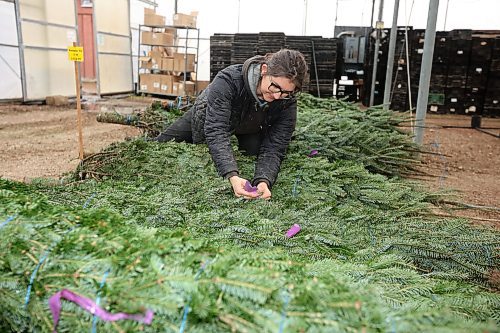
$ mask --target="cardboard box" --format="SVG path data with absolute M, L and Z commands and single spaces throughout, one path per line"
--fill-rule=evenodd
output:
M 186 81 L 185 83 L 183 82 L 174 82 L 172 87 L 173 89 L 172 93 L 175 95 L 179 96 L 190 95 L 195 95 L 195 83 L 191 81 Z
M 160 15 L 157 15 L 153 9 L 145 8 L 144 9 L 144 25 L 149 26 L 164 26 L 165 24 L 165 17 Z
M 174 53 L 172 48 L 171 47 L 159 46 L 153 46 L 151 50 L 150 52 L 149 50 L 149 56 L 161 58 L 162 57 L 171 57 L 173 54 Z
M 161 60 L 161 65 L 160 69 L 162 70 L 169 71 L 174 71 L 174 58 L 172 57 L 163 57 Z
M 161 58 L 159 57 L 140 57 L 140 68 L 149 69 L 155 69 L 159 70 L 161 66 Z
M 175 26 L 196 28 L 197 22 L 197 17 L 198 13 L 196 12 L 191 12 L 191 14 L 186 14 L 178 13 L 173 15 L 173 25 Z
M 202 81 L 198 80 L 197 82 L 196 80 L 196 89 L 198 93 L 204 90 L 210 83 L 210 81 Z
M 174 56 L 174 71 L 183 72 L 193 72 L 195 69 L 195 63 L 194 65 L 196 55 L 194 54 L 174 53 L 173 58 Z M 186 62 L 187 59 L 187 64 Z
M 152 89 L 148 89 L 149 92 L 156 93 L 161 93 L 161 85 L 162 75 L 156 74 L 150 74 L 152 78 Z
M 139 90 L 143 92 L 145 92 L 149 91 L 150 87 L 152 87 L 152 81 L 151 74 L 140 74 L 139 77 Z
M 173 76 L 169 75 L 162 75 L 161 80 L 161 93 L 164 94 L 172 94 L 173 90 Z
M 159 32 L 161 33 L 146 31 L 142 31 L 141 38 L 141 43 L 146 45 L 167 46 L 171 46 L 173 45 L 174 37 L 172 34 L 165 33 Z

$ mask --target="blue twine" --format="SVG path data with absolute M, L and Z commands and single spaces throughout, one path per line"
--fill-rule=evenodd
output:
M 435 134 L 435 139 L 431 144 L 432 147 L 436 148 L 438 154 L 440 158 L 444 165 L 443 170 L 439 178 L 439 185 L 441 189 L 443 187 L 443 183 L 446 178 L 448 174 L 448 164 L 446 159 L 440 151 L 440 145 L 438 135 L 438 131 L 436 131 Z
M 391 329 L 391 333 L 396 333 L 396 327 L 395 322 L 392 317 L 393 316 L 388 316 L 390 317 L 386 320 L 390 321 Z
M 292 196 L 295 197 L 297 193 L 297 188 L 298 184 L 300 181 L 300 177 L 298 174 L 297 177 L 296 177 L 292 191 Z
M 101 298 L 101 292 L 103 287 L 104 287 L 106 279 L 110 271 L 110 269 L 109 269 L 105 271 L 104 275 L 98 290 L 96 300 L 96 305 L 99 306 Z M 93 318 L 92 328 L 91 332 L 93 333 L 96 333 L 97 318 L 98 318 L 94 313 Z
M 190 310 L 190 308 L 189 304 L 193 297 L 189 296 L 186 305 L 184 306 L 182 322 L 179 331 L 179 333 L 183 333 L 186 327 L 187 323 L 187 316 Z M 197 281 L 200 276 L 208 265 L 213 261 L 209 260 L 202 264 L 202 265 L 196 274 L 194 280 Z
M 88 205 L 92 199 L 96 194 L 96 192 L 95 192 L 90 196 L 89 196 L 83 206 L 83 208 L 87 208 Z
M 45 251 L 39 262 L 35 268 L 31 275 L 30 280 L 25 298 L 25 302 L 24 307 L 26 311 L 30 298 L 31 291 L 34 280 L 39 269 L 43 263 L 45 261 L 52 250 L 57 244 L 57 241 L 56 243 L 52 245 L 49 249 Z M 75 229 L 77 225 L 75 225 L 65 232 L 64 231 L 63 236 Z
M 40 267 L 46 259 L 48 256 L 52 248 L 52 246 L 50 249 L 46 251 L 37 265 L 35 269 L 32 273 L 30 279 L 30 280 L 25 298 L 24 310 L 25 309 L 26 311 L 30 298 L 30 296 L 33 283 L 36 275 Z
M 36 275 L 39 269 L 50 253 L 50 251 L 58 244 L 56 243 L 55 243 L 44 253 L 31 275 L 30 280 L 25 298 L 24 310 L 25 309 L 26 310 L 29 302 L 32 288 Z M 91 200 L 96 193 L 94 192 L 86 201 L 83 206 L 83 208 L 86 208 L 88 204 L 89 204 Z M 75 225 L 65 232 L 64 231 L 63 236 L 75 229 L 78 225 Z
M 8 220 L 6 220 L 0 224 L 0 229 L 2 228 L 17 217 L 18 214 L 17 214 L 10 216 L 6 219 Z
M 283 333 L 284 331 L 286 316 L 286 312 L 288 304 L 290 300 L 288 293 L 284 295 L 284 301 L 282 309 L 281 319 L 279 327 L 279 333 Z
M 373 231 L 371 227 L 371 223 L 369 226 L 368 224 L 368 231 L 370 238 L 371 244 L 372 246 L 376 245 L 376 239 L 373 233 Z

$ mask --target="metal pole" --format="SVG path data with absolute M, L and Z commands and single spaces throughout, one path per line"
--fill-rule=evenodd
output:
M 15 1 L 14 3 L 16 19 L 17 34 L 18 40 L 19 61 L 20 67 L 21 84 L 22 94 L 22 100 L 25 101 L 28 99 L 27 88 L 26 75 L 25 58 L 24 54 L 25 49 L 22 32 L 22 27 L 20 11 L 20 6 L 19 1 Z
M 315 51 L 315 48 L 314 41 L 311 39 L 312 50 L 313 60 L 315 72 L 316 84 L 317 88 L 317 92 L 318 96 L 316 97 L 321 97 L 320 92 L 319 81 L 317 67 Z
M 304 2 L 304 20 L 303 24 L 302 35 L 305 36 L 306 34 L 307 28 L 307 24 L 308 6 L 308 1 L 306 0 Z
M 381 29 L 383 29 L 383 23 L 382 19 L 384 0 L 380 0 L 378 18 L 378 20 L 376 24 L 376 42 L 375 47 L 373 67 L 371 87 L 370 93 L 370 97 L 369 106 L 373 106 L 374 98 L 375 83 L 376 81 L 377 67 L 379 48 L 380 41 Z
M 394 65 L 393 63 L 394 59 L 396 42 L 397 30 L 397 24 L 399 8 L 399 0 L 395 0 L 392 26 L 390 36 L 390 40 L 388 54 L 385 85 L 384 93 L 383 106 L 384 110 L 388 110 L 390 106 L 390 102 L 392 81 L 393 69 Z
M 425 125 L 425 119 L 428 103 L 430 79 L 432 68 L 432 64 L 435 41 L 437 16 L 438 14 L 439 0 L 430 0 L 428 17 L 426 31 L 425 29 L 424 49 L 421 68 L 416 113 L 416 129 L 415 142 L 421 146 L 423 142 L 424 127 Z

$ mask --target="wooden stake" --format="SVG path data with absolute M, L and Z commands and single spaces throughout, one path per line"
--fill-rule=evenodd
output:
M 79 135 L 79 160 L 83 160 L 84 156 L 83 145 L 82 122 L 81 107 L 80 85 L 79 72 L 79 66 L 77 61 L 74 61 L 75 70 L 76 90 L 77 115 L 78 137 Z M 75 41 L 74 43 L 73 41 L 73 46 L 77 46 Z

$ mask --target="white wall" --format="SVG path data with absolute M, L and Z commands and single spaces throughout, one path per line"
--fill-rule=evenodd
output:
M 372 13 L 372 0 L 238 0 L 178 0 L 178 11 L 182 13 L 188 13 L 193 10 L 198 11 L 198 24 L 202 38 L 208 38 L 215 33 L 234 33 L 283 32 L 288 35 L 317 35 L 325 37 L 333 37 L 334 25 L 350 26 L 369 26 Z M 500 29 L 500 20 L 498 16 L 500 12 L 500 0 L 440 0 L 440 4 L 437 24 L 437 30 L 467 29 Z M 400 0 L 400 7 L 398 25 L 410 25 L 417 29 L 426 28 L 429 0 Z M 209 43 L 204 43 L 200 49 L 199 70 L 198 76 L 203 80 L 209 80 Z M 167 16 L 167 22 L 171 23 L 171 17 L 174 11 L 174 0 L 163 0 L 159 2 L 158 13 Z M 394 0 L 384 0 L 383 18 L 385 25 L 390 27 L 392 23 Z M 375 20 L 378 15 L 379 0 L 375 0 Z M 444 24 L 446 18 L 446 28 Z
M 0 100 L 5 99 L 21 99 L 22 97 L 21 77 L 17 33 L 16 21 L 14 8 L 14 4 L 9 2 L 0 1 L 0 32 L 1 30 L 0 39 L 0 47 L 0 77 L 2 78 L 0 81 Z

